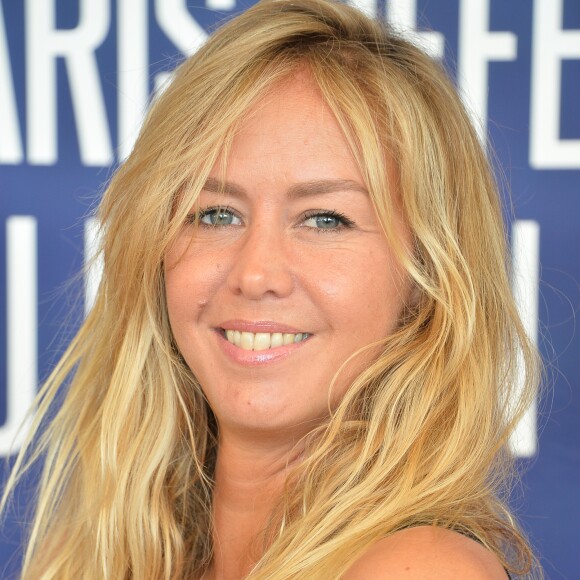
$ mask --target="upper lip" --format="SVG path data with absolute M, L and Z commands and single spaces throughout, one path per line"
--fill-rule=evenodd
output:
M 288 333 L 297 334 L 305 331 L 290 325 L 274 321 L 267 320 L 251 321 L 239 319 L 235 319 L 233 320 L 228 320 L 220 323 L 218 328 L 225 330 L 236 330 L 242 332 L 248 332 L 257 333 L 261 332 L 268 333 Z

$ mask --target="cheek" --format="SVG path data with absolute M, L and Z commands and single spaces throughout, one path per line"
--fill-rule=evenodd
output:
M 171 269 L 166 269 L 165 276 L 165 288 L 169 320 L 172 332 L 178 347 L 182 352 L 183 335 L 187 326 L 188 322 L 194 314 L 195 309 L 192 304 L 191 297 L 191 288 L 190 281 L 182 273 L 179 269 L 175 267 Z
M 354 353 L 363 349 L 359 355 L 353 358 L 343 369 L 332 391 L 331 398 L 333 406 L 339 403 L 346 391 L 360 373 L 371 364 L 382 353 L 382 346 L 378 345 L 371 349 L 365 349 L 368 345 L 380 341 L 393 332 L 399 321 L 406 295 L 406 283 L 400 268 L 396 266 L 390 252 L 376 250 L 358 254 L 343 264 L 335 264 L 336 280 L 325 280 L 325 285 L 333 299 L 327 303 L 333 306 L 328 315 L 333 322 L 336 337 L 332 347 L 337 361 L 337 368 Z
M 180 251 L 179 247 L 174 248 L 167 253 L 165 272 L 165 287 L 168 311 L 170 322 L 175 338 L 179 341 L 180 336 L 185 329 L 185 324 L 195 319 L 204 308 L 214 293 L 221 276 L 222 265 L 210 256 L 196 253 L 190 250 L 185 246 L 186 252 Z
M 354 339 L 371 341 L 384 337 L 392 331 L 399 318 L 406 293 L 406 285 L 401 269 L 396 263 L 390 251 L 381 245 L 377 248 L 371 247 L 361 251 L 344 253 L 319 262 L 319 267 L 316 271 L 316 288 L 322 301 L 328 306 L 330 318 Z

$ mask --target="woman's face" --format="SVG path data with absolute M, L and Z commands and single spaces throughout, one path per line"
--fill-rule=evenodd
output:
M 191 213 L 199 215 L 200 223 L 192 241 L 194 227 L 187 223 L 166 257 L 165 281 L 169 315 L 174 337 L 187 364 L 197 376 L 222 429 L 258 431 L 304 431 L 328 415 L 330 382 L 341 365 L 357 350 L 388 335 L 396 324 L 409 286 L 385 238 L 360 173 L 341 130 L 311 79 L 304 73 L 276 86 L 252 111 L 235 134 L 223 185 L 219 160 Z M 333 391 L 331 405 L 342 395 L 350 382 L 377 354 L 377 349 L 356 357 L 339 376 Z M 410 236 L 397 215 L 394 223 L 405 241 Z M 226 193 L 218 193 L 220 184 Z

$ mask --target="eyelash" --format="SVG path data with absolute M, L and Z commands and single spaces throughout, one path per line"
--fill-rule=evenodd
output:
M 356 223 L 342 213 L 335 210 L 330 210 L 314 209 L 304 213 L 301 219 L 302 223 L 314 217 L 329 217 L 337 219 L 339 222 L 338 226 L 334 228 L 325 228 L 315 227 L 309 228 L 319 233 L 335 232 L 344 229 L 355 227 Z M 198 211 L 187 216 L 187 224 L 190 225 L 196 223 L 204 227 L 225 227 L 231 224 L 226 224 L 221 226 L 202 223 L 201 220 L 214 212 L 230 213 L 236 218 L 241 219 L 240 215 L 232 208 L 228 206 L 213 206 Z
M 336 228 L 312 228 L 318 233 L 335 232 L 344 229 L 355 227 L 355 222 L 342 213 L 335 210 L 324 210 L 316 209 L 307 211 L 303 216 L 302 222 L 315 217 L 329 217 L 337 219 L 340 222 Z
M 225 213 L 229 213 L 236 218 L 241 219 L 241 216 L 232 208 L 228 206 L 213 206 L 198 210 L 196 213 L 189 214 L 187 217 L 187 224 L 197 224 L 203 227 L 224 227 L 229 224 L 221 225 L 223 226 L 206 224 L 201 221 L 203 218 L 215 212 Z

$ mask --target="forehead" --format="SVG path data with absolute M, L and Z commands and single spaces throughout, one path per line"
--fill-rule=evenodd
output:
M 299 72 L 277 83 L 253 105 L 236 126 L 231 142 L 222 153 L 212 169 L 211 177 L 223 177 L 224 170 L 228 178 L 241 174 L 248 178 L 283 176 L 288 181 L 295 180 L 306 181 L 315 179 L 336 178 L 355 180 L 363 183 L 363 179 L 344 132 L 312 76 L 304 72 Z

